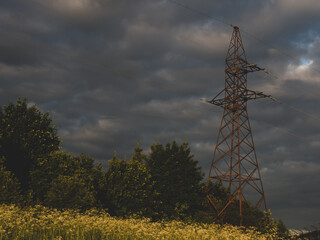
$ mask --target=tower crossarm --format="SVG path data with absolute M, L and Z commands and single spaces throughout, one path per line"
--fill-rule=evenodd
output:
M 239 95 L 238 95 L 233 99 L 230 98 L 230 96 L 227 96 L 223 98 L 217 98 L 220 96 L 220 92 L 217 96 L 210 100 L 204 100 L 205 102 L 224 108 L 233 104 L 241 102 L 246 102 L 250 100 L 260 99 L 265 98 L 271 98 L 272 100 L 272 96 L 271 95 L 267 95 L 260 91 L 255 91 L 247 89 L 246 89 L 243 94 Z M 221 91 L 224 92 L 225 90 Z
M 255 91 L 247 89 L 246 94 L 245 93 L 244 97 L 248 102 L 248 100 L 252 100 L 264 98 L 272 98 L 272 96 L 271 95 L 267 95 L 260 91 Z
M 266 73 L 266 69 L 264 68 L 260 68 L 262 67 L 257 66 L 257 64 L 251 64 L 247 62 L 242 66 L 242 67 L 244 71 L 248 73 L 249 72 L 265 71 Z
M 264 68 L 260 68 L 262 67 L 257 66 L 257 64 L 253 64 L 249 63 L 245 60 L 241 58 L 239 58 L 239 63 L 241 63 L 237 66 L 233 66 L 233 65 L 227 67 L 225 70 L 226 73 L 229 73 L 233 75 L 242 74 L 246 74 L 252 72 L 263 71 L 268 74 L 269 72 Z M 227 63 L 229 59 L 226 59 Z

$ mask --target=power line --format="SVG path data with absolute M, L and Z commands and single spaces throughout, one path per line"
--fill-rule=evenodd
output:
M 65 14 L 58 10 L 48 6 L 35 0 L 29 0 L 29 2 L 33 3 L 52 12 L 53 13 L 66 18 L 72 21 L 72 22 L 76 22 L 78 23 L 75 18 L 73 18 Z M 186 41 L 198 46 L 203 46 L 203 44 L 199 42 L 193 40 L 189 40 L 191 39 L 179 36 L 178 35 L 177 39 Z M 139 21 L 142 22 L 156 29 L 159 29 L 164 30 L 164 27 L 153 24 L 147 21 L 141 20 Z M 98 29 L 98 28 L 92 25 L 81 22 L 80 24 L 85 24 L 86 27 L 89 27 L 88 26 L 92 28 Z M 230 24 L 228 24 L 224 22 L 222 20 L 214 19 L 229 26 L 233 26 Z M 205 45 L 204 47 L 208 49 L 215 50 L 214 48 L 210 47 Z M 180 4 L 179 3 L 173 0 L 167 0 L 176 4 Z M 203 16 L 210 17 L 210 15 L 209 15 L 205 15 Z
M 212 19 L 223 24 L 233 27 L 234 26 L 233 24 L 229 24 L 226 22 L 212 16 L 197 9 L 190 7 L 179 2 L 175 0 L 166 0 L 169 2 L 176 4 L 176 5 L 188 10 L 192 11 L 202 16 L 204 16 Z M 253 39 L 268 47 L 269 48 L 271 48 L 277 51 L 287 57 L 299 62 L 301 60 L 296 57 L 292 56 L 292 55 L 273 46 L 260 39 L 247 31 L 246 31 L 241 28 L 241 31 L 246 34 Z M 311 66 L 310 68 L 315 71 L 319 73 L 320 73 L 320 70 L 317 69 Z
M 221 20 L 199 10 L 183 4 L 175 0 L 167 0 L 170 2 L 190 11 L 192 11 L 196 13 L 197 14 L 210 18 L 225 25 L 233 27 L 233 25 Z M 247 31 L 246 31 L 241 28 L 241 32 L 245 33 L 246 34 L 253 39 L 270 48 L 274 49 L 282 54 L 287 57 L 293 59 L 298 62 L 300 61 L 300 60 L 292 55 L 275 47 L 258 38 L 252 34 Z M 269 71 L 266 71 L 265 69 L 265 73 L 266 73 L 272 78 L 277 80 L 280 79 L 279 77 Z M 311 69 L 319 73 L 320 73 L 320 71 L 317 69 L 311 66 L 310 65 L 310 69 Z M 188 41 L 193 43 L 197 44 L 196 41 L 190 41 L 188 38 Z M 204 47 L 209 48 L 208 46 L 204 46 Z
M 101 64 L 93 63 L 92 61 L 88 61 L 85 59 L 80 59 L 75 56 L 69 55 L 64 52 L 61 52 L 61 51 L 48 46 L 44 46 L 42 43 L 41 47 L 47 49 L 51 51 L 58 52 L 70 58 L 76 59 L 77 61 L 81 62 L 88 63 L 91 65 L 95 65 L 114 73 L 115 74 L 119 76 L 124 77 L 128 79 L 134 79 L 133 77 L 123 73 L 119 71 L 117 71 L 109 67 L 105 66 Z M 175 0 L 167 0 L 170 2 L 177 5 L 190 11 L 192 11 L 203 16 L 214 19 L 216 21 L 228 26 L 234 26 L 231 24 L 229 24 L 221 20 L 194 8 L 190 7 L 179 2 Z M 285 105 L 288 107 L 315 119 L 320 120 L 320 118 L 312 114 L 305 112 L 305 111 L 277 99 L 272 99 L 274 100 L 281 104 Z M 53 12 L 54 13 L 61 15 L 73 21 L 75 21 L 76 20 L 58 11 L 57 10 L 47 6 L 34 0 L 28 0 L 33 3 L 49 10 Z M 244 32 L 249 35 L 256 40 L 269 47 L 273 47 L 251 34 L 246 31 L 242 30 Z M 274 48 L 280 52 L 288 57 L 293 58 L 297 60 L 298 59 L 285 52 L 278 49 Z M 274 75 L 267 71 L 264 71 L 268 74 L 273 78 L 276 79 L 280 79 L 275 75 Z M 142 21 L 149 25 L 159 29 L 163 28 L 158 26 L 158 27 L 153 24 L 148 23 L 144 21 Z M 196 44 L 200 44 L 195 41 L 190 41 L 190 39 L 188 39 L 188 41 Z M 179 38 L 183 39 L 187 39 L 185 38 L 179 37 Z M 6 32 L 5 34 L 10 34 Z M 204 46 L 208 48 L 210 47 L 206 46 Z M 21 39 L 21 35 L 19 38 Z M 28 41 L 30 42 L 29 38 Z
M 261 120 L 253 119 L 255 121 L 263 124 L 273 128 L 287 134 L 295 137 L 301 140 L 307 141 L 311 141 L 310 139 L 303 137 L 299 135 L 284 128 L 279 127 L 274 125 Z
M 309 113 L 301 109 L 289 104 L 279 100 L 275 98 L 273 98 L 273 100 L 292 109 L 305 115 L 309 117 L 313 118 L 317 120 L 320 120 L 320 117 L 317 116 Z
M 195 8 L 190 7 L 175 0 L 167 0 L 170 2 L 178 6 L 206 17 L 210 18 L 227 26 L 229 26 L 233 27 L 233 25 L 226 22 L 220 19 L 214 17 Z M 260 39 L 256 37 L 252 34 L 242 29 L 241 31 L 257 41 L 265 45 L 278 51 L 284 55 L 297 61 L 299 61 L 299 59 L 289 54 L 270 45 Z M 54 13 L 59 15 L 65 17 L 74 22 L 77 20 L 73 18 L 60 12 L 53 8 L 38 2 L 39 1 L 33 0 L 28 0 L 31 2 L 37 5 L 47 9 Z M 197 41 L 191 40 L 180 36 L 178 39 L 182 39 L 194 44 L 201 45 Z M 163 29 L 163 27 L 157 26 L 153 24 L 148 23 L 150 22 L 143 21 L 143 22 L 148 24 L 148 25 L 158 29 Z M 274 75 L 269 72 L 267 72 L 271 77 L 275 79 L 280 79 L 275 75 Z M 320 71 L 316 69 L 311 67 L 314 70 L 320 73 Z M 213 49 L 208 46 L 204 46 L 205 47 L 209 49 Z M 92 26 L 90 24 L 90 27 L 94 27 Z M 89 26 L 87 23 L 86 26 Z M 201 46 L 202 46 L 204 45 L 202 43 Z
M 214 19 L 216 21 L 226 25 L 229 26 L 233 27 L 233 25 L 223 21 L 223 20 L 216 18 L 211 15 L 205 13 L 197 9 L 190 7 L 179 2 L 174 0 L 168 0 L 168 2 L 170 2 L 176 5 L 186 9 L 194 12 L 200 15 L 210 18 Z
M 229 26 L 234 26 L 231 24 L 229 24 L 223 21 L 203 12 L 180 3 L 174 0 L 168 0 L 168 1 L 177 5 L 183 8 L 194 12 L 200 15 L 208 17 L 215 20 L 216 21 Z M 300 61 L 297 58 L 289 54 L 270 45 L 263 41 L 246 31 L 241 30 L 249 36 L 262 44 L 268 47 L 270 47 L 276 50 L 282 54 L 297 61 Z M 295 137 L 301 140 L 306 141 L 310 141 L 310 140 L 286 129 L 274 126 L 274 125 L 261 121 L 255 120 L 269 126 L 282 132 Z M 271 98 L 272 100 L 291 108 L 309 117 L 311 117 L 315 119 L 320 120 L 320 118 L 316 116 L 298 108 L 288 104 L 284 102 L 274 98 Z M 275 79 L 279 79 L 277 76 L 272 74 L 267 71 L 265 72 Z M 312 67 L 310 68 L 313 69 L 313 70 L 320 73 L 320 71 L 319 70 Z
M 269 48 L 271 48 L 277 51 L 283 55 L 296 61 L 296 62 L 300 62 L 300 59 L 290 54 L 289 54 L 286 52 L 277 48 L 276 48 L 273 46 L 258 38 L 252 34 L 242 28 L 241 27 L 241 31 L 246 34 L 250 37 L 258 42 L 259 42 Z M 311 69 L 319 73 L 320 73 L 320 70 L 317 69 L 311 66 L 310 65 L 310 69 Z
M 37 43 L 40 47 L 51 51 L 58 52 L 70 58 L 76 59 L 77 61 L 87 63 L 91 65 L 95 65 L 112 72 L 119 76 L 124 77 L 128 79 L 134 79 L 133 77 L 122 73 L 104 65 L 91 62 L 84 59 L 80 59 L 76 56 L 69 55 L 52 47 L 47 46 Z M 167 0 L 170 2 L 188 10 L 209 18 L 228 26 L 234 26 L 225 22 L 201 11 L 191 7 L 185 5 L 174 0 Z M 290 108 L 316 120 L 320 120 L 320 118 L 303 110 L 284 102 L 277 99 L 273 99 L 277 102 Z M 28 0 L 31 2 L 56 13 L 70 19 L 70 20 L 74 21 L 76 20 L 45 5 L 34 0 Z M 265 42 L 246 31 L 241 30 L 252 38 L 269 47 L 273 47 Z M 275 49 L 284 55 L 293 59 L 298 60 L 298 59 L 291 55 L 287 53 L 276 48 Z M 290 135 L 298 137 L 302 139 L 306 139 L 284 129 L 280 131 L 284 131 L 290 134 Z M 18 37 L 20 40 L 26 41 L 25 37 Z M 13 35 L 13 34 L 5 32 L 1 32 L 8 35 Z M 276 127 L 270 124 L 267 125 L 280 129 L 279 127 Z M 278 78 L 277 76 L 269 74 L 274 78 Z M 29 38 L 28 41 L 33 43 Z M 318 72 L 320 72 L 316 69 L 312 68 Z M 194 40 L 193 43 L 197 43 Z M 18 35 L 14 36 L 16 37 L 18 36 Z
M 108 67 L 102 64 L 92 63 L 94 62 L 82 58 L 80 59 L 76 56 L 71 55 L 67 54 L 63 51 L 61 51 L 52 47 L 46 46 L 45 47 L 42 43 L 40 48 L 44 48 L 50 50 L 50 51 L 59 52 L 59 54 L 62 54 L 67 57 L 75 60 L 79 62 L 82 62 L 90 65 L 94 65 L 98 66 L 103 69 L 113 73 L 119 76 L 134 80 L 135 78 L 129 75 L 122 73 L 122 71 L 118 71 L 110 67 Z M 29 0 L 29 2 L 46 9 L 53 13 L 66 18 L 73 22 L 77 22 L 75 21 L 77 20 L 59 11 L 58 10 L 48 6 L 35 0 Z M 178 39 L 183 40 L 185 40 L 198 46 L 203 44 L 199 43 L 190 39 L 179 36 Z M 163 29 L 163 27 L 159 26 L 157 26 L 146 21 L 141 21 L 148 25 L 153 27 L 157 29 Z M 204 46 L 209 49 L 213 49 L 208 46 Z M 24 38 L 21 36 L 19 36 L 19 40 L 20 39 Z M 6 32 L 5 34 L 9 35 L 10 33 Z M 223 23 L 223 20 L 219 22 Z M 87 23 L 85 26 L 89 26 Z M 28 42 L 31 39 L 27 39 Z M 79 24 L 83 24 L 82 22 Z M 215 19 L 218 21 L 220 20 Z
M 209 14 L 203 12 L 195 8 L 186 5 L 179 2 L 175 0 L 167 0 L 167 1 L 172 3 L 187 10 L 191 11 L 202 16 L 204 16 L 212 19 L 227 26 L 229 26 L 233 27 L 233 25 L 228 23 Z M 300 60 L 292 55 L 285 52 L 273 46 L 258 38 L 244 29 L 240 30 L 246 34 L 253 39 L 270 48 L 272 48 L 289 58 L 293 59 L 297 61 L 301 61 Z M 35 0 L 28 0 L 31 2 L 37 5 L 47 9 L 61 16 L 65 17 L 74 22 L 77 20 L 71 17 L 60 12 L 53 8 L 43 4 Z M 187 40 L 192 43 L 197 44 L 201 44 L 194 41 L 186 38 L 178 37 L 181 39 Z M 160 27 L 160 29 L 163 27 L 156 26 L 153 24 L 147 23 L 146 21 L 142 21 L 149 25 L 159 29 Z M 320 73 L 320 71 L 314 67 L 310 66 L 310 70 L 311 69 L 319 73 Z M 278 77 L 268 72 L 274 79 L 278 79 Z M 85 24 L 87 26 L 94 27 L 91 25 Z M 208 48 L 210 47 L 206 46 L 204 47 Z

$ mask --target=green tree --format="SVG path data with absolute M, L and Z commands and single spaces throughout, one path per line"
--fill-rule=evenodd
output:
M 281 220 L 277 223 L 274 219 L 271 218 L 271 213 L 268 211 L 264 212 L 257 207 L 253 206 L 251 202 L 243 199 L 242 204 L 242 226 L 247 227 L 255 227 L 259 231 L 263 233 L 272 233 L 279 239 L 284 239 L 288 238 L 289 234 L 288 230 Z M 240 222 L 239 207 L 239 202 L 237 197 L 226 209 L 219 218 L 215 218 L 214 209 L 208 204 L 204 205 L 203 209 L 200 212 L 197 217 L 197 221 L 209 223 L 214 221 L 221 224 L 225 224 L 226 223 L 239 226 Z M 227 188 L 224 187 L 221 182 L 216 184 L 212 188 L 212 182 L 208 182 L 208 186 L 203 189 L 210 189 L 210 192 L 206 192 L 205 194 L 209 194 L 211 196 L 210 198 L 218 209 L 222 209 L 227 201 L 230 197 Z
M 87 209 L 95 205 L 96 201 L 93 189 L 90 189 L 90 185 L 87 184 L 80 174 L 74 174 L 76 175 L 68 176 L 64 175 L 60 175 L 55 179 L 51 182 L 50 187 L 48 191 L 45 196 L 44 204 L 48 206 L 60 209 L 66 208 L 75 209 Z
M 21 191 L 20 188 L 20 184 L 10 171 L 7 171 L 4 165 L 3 166 L 4 158 L 3 158 L 1 159 L 0 160 L 0 203 L 7 203 L 5 204 L 14 203 L 20 203 L 22 199 Z
M 258 228 L 262 227 L 258 224 L 265 218 L 265 213 L 258 208 L 253 206 L 250 201 L 243 200 L 242 201 L 242 225 L 246 227 L 253 226 Z M 210 196 L 211 201 L 213 202 L 217 209 L 223 209 L 228 201 L 231 197 L 226 187 L 224 187 L 220 181 L 214 185 L 211 181 L 207 183 L 207 187 L 204 189 L 209 189 L 211 190 L 205 194 L 211 195 Z M 236 197 L 233 202 L 229 204 L 223 213 L 215 221 L 222 224 L 229 223 L 227 224 L 238 225 L 240 224 L 239 201 Z M 207 204 L 204 208 L 206 212 L 212 213 L 216 211 L 210 206 L 212 205 Z
M 280 219 L 277 224 L 278 230 L 278 235 L 284 239 L 289 239 L 290 233 L 289 235 L 289 231 L 281 219 Z
M 157 212 L 161 217 L 172 218 L 184 218 L 193 214 L 200 208 L 202 200 L 201 187 L 201 182 L 203 178 L 203 174 L 201 171 L 200 167 L 197 166 L 198 162 L 194 159 L 187 142 L 186 142 L 179 146 L 175 141 L 171 143 L 168 143 L 164 146 L 158 143 L 151 145 L 151 152 L 146 161 L 147 168 L 149 169 L 152 177 L 151 180 L 155 182 L 155 190 L 159 193 L 158 198 Z
M 4 163 L 7 169 L 13 173 L 19 180 L 24 191 L 28 188 L 29 176 L 29 172 L 38 157 L 47 155 L 51 152 L 59 149 L 60 140 L 57 134 L 57 128 L 52 124 L 52 120 L 48 113 L 42 114 L 36 106 L 28 106 L 26 99 L 22 100 L 19 98 L 16 105 L 12 103 L 3 107 L 0 106 L 0 154 L 5 157 L 6 161 Z
M 114 215 L 121 216 L 135 214 L 139 214 L 144 216 L 151 217 L 153 213 L 154 198 L 157 194 L 153 188 L 154 184 L 151 180 L 151 176 L 149 171 L 142 160 L 144 157 L 142 150 L 138 145 L 133 156 L 128 160 L 118 158 L 115 153 L 113 157 L 109 162 L 109 166 L 105 176 L 105 204 L 109 209 L 110 213 Z
M 43 202 L 48 205 L 61 208 L 63 205 L 62 199 L 65 199 L 66 205 L 63 207 L 67 208 L 72 203 L 67 198 L 78 185 L 79 191 L 73 192 L 74 196 L 72 199 L 77 202 L 74 202 L 75 206 L 80 206 L 85 207 L 91 205 L 92 206 L 98 204 L 98 202 L 90 200 L 92 195 L 96 200 L 98 194 L 102 191 L 101 184 L 103 173 L 101 169 L 101 165 L 95 165 L 93 158 L 84 155 L 74 156 L 72 154 L 65 152 L 60 152 L 56 151 L 51 153 L 47 156 L 37 160 L 37 163 L 31 172 L 31 183 L 30 185 L 35 197 L 39 202 Z M 65 191 L 63 192 L 55 198 L 59 203 L 58 205 L 53 205 L 54 201 L 48 198 L 58 191 L 63 190 L 58 185 L 65 186 Z M 80 202 L 76 199 L 86 196 L 84 202 Z M 55 189 L 57 186 L 59 190 Z
M 250 201 L 247 201 L 243 200 L 242 203 L 242 225 L 246 227 L 251 227 L 249 226 L 255 227 L 261 230 L 261 226 L 260 222 L 264 220 L 265 216 L 264 212 L 259 209 L 259 208 L 252 205 Z M 240 223 L 239 204 L 239 200 L 235 199 L 227 208 L 226 210 L 221 216 L 222 223 L 228 223 L 234 225 L 238 225 L 238 227 Z
M 134 154 L 131 158 L 131 160 L 137 161 L 140 162 L 145 162 L 147 158 L 147 156 L 143 153 L 143 149 L 140 146 L 140 141 L 137 141 L 137 145 L 135 149 L 134 147 Z

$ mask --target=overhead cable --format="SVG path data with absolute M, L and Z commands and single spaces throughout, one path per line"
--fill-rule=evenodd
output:
M 229 26 L 233 27 L 233 25 L 223 21 L 223 20 L 216 18 L 209 14 L 203 12 L 197 9 L 190 7 L 175 0 L 168 0 L 168 2 L 170 2 L 176 5 L 186 9 L 194 12 L 198 14 L 212 19 L 216 21 L 226 25 Z
M 287 134 L 295 137 L 300 139 L 301 140 L 307 141 L 311 141 L 311 140 L 301 136 L 295 133 L 283 128 L 279 127 L 276 126 L 261 120 L 253 119 L 255 121 L 263 124 L 273 128 Z
M 51 51 L 59 52 L 61 55 L 61 53 L 68 57 L 76 59 L 78 61 L 85 62 L 90 64 L 99 66 L 118 75 L 129 79 L 133 79 L 133 77 L 123 73 L 119 71 L 117 71 L 109 67 L 107 67 L 102 64 L 96 64 L 86 60 L 77 58 L 76 56 L 72 56 L 51 47 L 45 46 L 47 48 L 50 48 Z M 216 18 L 209 14 L 203 12 L 197 9 L 190 7 L 175 0 L 168 0 L 168 2 L 170 2 L 174 4 L 190 11 L 192 11 L 198 14 L 212 19 L 225 25 L 233 27 L 233 25 L 226 22 L 220 19 Z M 271 97 L 271 99 L 279 103 L 287 106 L 288 107 L 315 119 L 320 120 L 320 118 L 303 110 L 300 109 L 289 104 L 279 100 Z M 246 31 L 245 32 L 242 28 L 242 32 L 246 33 L 249 36 L 269 47 L 273 48 L 288 57 L 298 60 L 298 59 L 291 55 L 285 52 L 273 47 Z M 63 16 L 68 18 L 73 21 L 75 21 L 75 19 L 71 18 L 64 14 L 60 12 L 37 1 L 33 0 L 28 0 L 31 2 L 56 13 Z M 266 70 L 264 72 L 269 75 L 273 78 L 276 79 L 280 79 L 275 75 Z M 312 69 L 318 71 L 316 72 L 320 72 L 316 69 L 312 68 Z
M 301 109 L 296 107 L 284 102 L 279 100 L 280 99 L 272 98 L 272 100 L 284 105 L 307 116 L 308 116 L 317 120 L 320 120 L 320 117 L 317 116 L 309 113 Z
M 197 9 L 190 7 L 175 0 L 166 0 L 169 2 L 176 4 L 176 5 L 188 10 L 192 11 L 200 15 L 205 16 L 223 24 L 233 27 L 235 26 L 233 25 L 221 20 L 209 14 L 203 12 Z M 269 44 L 262 40 L 245 30 L 241 28 L 241 31 L 246 34 L 253 39 L 268 47 L 269 48 L 271 48 L 288 57 L 295 60 L 296 61 L 300 62 L 300 59 L 297 58 L 292 55 Z M 320 70 L 317 69 L 311 66 L 310 67 L 311 69 L 319 73 L 320 73 Z

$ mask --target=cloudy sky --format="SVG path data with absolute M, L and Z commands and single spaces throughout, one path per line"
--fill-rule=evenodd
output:
M 265 67 L 273 75 L 267 75 L 261 72 L 248 75 L 248 87 L 274 96 L 285 104 L 264 100 L 253 101 L 247 104 L 268 205 L 276 219 L 281 219 L 290 227 L 297 228 L 320 223 L 320 112 L 319 108 L 320 100 L 320 4 L 319 0 L 232 0 L 228 1 L 208 0 L 193 1 L 185 0 L 2 0 L 0 4 L 0 106 L 16 100 L 18 96 L 28 97 L 29 103 L 38 105 L 44 112 L 49 111 L 63 141 L 63 149 L 76 153 L 85 153 L 104 163 L 113 156 L 114 149 L 121 156 L 129 156 L 138 139 L 146 151 L 158 139 L 161 144 L 175 140 L 181 143 L 186 136 L 193 152 L 203 171 L 207 172 L 211 161 L 222 113 L 218 107 L 200 102 L 200 98 L 212 99 L 224 86 L 224 61 L 233 29 L 228 24 L 239 25 L 249 62 Z

